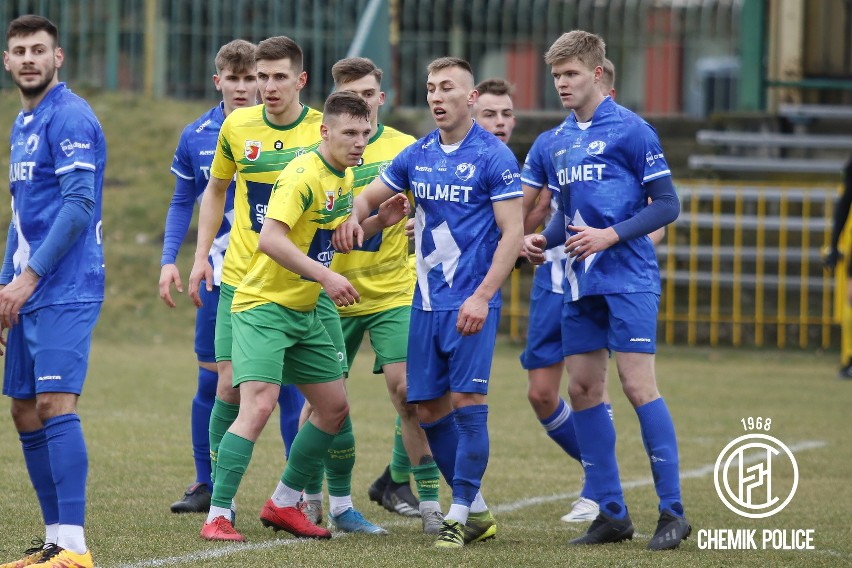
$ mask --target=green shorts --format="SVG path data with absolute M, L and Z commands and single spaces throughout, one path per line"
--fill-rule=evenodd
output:
M 317 315 L 325 327 L 337 351 L 341 367 L 344 375 L 348 374 L 349 366 L 342 328 L 339 313 L 334 303 L 324 291 L 321 291 L 317 302 L 316 311 Z
M 340 379 L 343 375 L 336 349 L 324 326 L 315 311 L 305 312 L 294 311 L 274 303 L 267 303 L 245 311 L 231 314 L 233 334 L 233 387 L 250 380 L 279 384 L 307 384 L 328 382 Z
M 221 282 L 219 300 L 216 317 L 214 342 L 215 358 L 216 362 L 225 361 L 231 361 L 232 357 L 232 343 L 233 337 L 231 317 L 231 308 L 234 295 L 236 288 L 223 282 Z
M 406 361 L 410 315 L 410 307 L 405 306 L 391 309 L 371 314 L 341 318 L 341 324 L 345 341 L 347 359 L 351 364 L 360 347 L 365 332 L 369 331 L 371 344 L 376 356 L 373 368 L 373 374 L 382 374 L 384 365 Z

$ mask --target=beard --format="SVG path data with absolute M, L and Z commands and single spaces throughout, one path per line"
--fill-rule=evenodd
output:
M 42 81 L 35 85 L 24 85 L 18 79 L 13 80 L 23 96 L 27 98 L 35 98 L 44 93 L 50 83 L 52 82 L 56 72 L 56 68 L 49 70 L 45 75 Z

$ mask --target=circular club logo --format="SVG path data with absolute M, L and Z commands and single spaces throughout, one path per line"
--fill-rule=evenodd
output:
M 797 463 L 793 454 L 787 446 L 772 436 L 754 433 L 741 436 L 728 444 L 719 455 L 714 467 L 714 481 L 717 493 L 724 504 L 731 510 L 741 516 L 756 519 L 769 517 L 781 511 L 792 499 L 796 491 L 799 477 Z

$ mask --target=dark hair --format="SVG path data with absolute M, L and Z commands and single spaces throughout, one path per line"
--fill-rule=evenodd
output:
M 340 91 L 330 94 L 325 102 L 323 112 L 324 116 L 335 117 L 343 115 L 348 115 L 358 119 L 370 120 L 370 106 L 359 96 L 354 93 L 347 91 Z
M 228 69 L 239 74 L 250 72 L 254 70 L 255 66 L 255 55 L 256 47 L 253 43 L 240 39 L 236 39 L 222 46 L 217 53 L 215 60 L 215 65 L 217 73 L 221 73 L 223 70 Z
M 58 30 L 55 24 L 46 18 L 39 16 L 30 14 L 21 16 L 9 22 L 7 29 L 6 36 L 7 45 L 11 37 L 27 36 L 32 35 L 40 31 L 46 31 L 53 39 L 54 43 L 54 47 L 58 47 Z
M 359 57 L 349 57 L 338 61 L 332 67 L 332 76 L 336 87 L 349 82 L 357 80 L 369 75 L 373 75 L 380 84 L 383 76 L 383 71 L 375 65 L 373 61 L 367 58 Z
M 508 95 L 511 99 L 514 93 L 514 85 L 504 79 L 498 78 L 490 78 L 480 82 L 475 88 L 480 95 L 487 94 L 498 96 Z
M 284 59 L 289 59 L 294 70 L 300 73 L 303 69 L 303 52 L 299 45 L 293 40 L 286 36 L 276 36 L 261 41 L 257 46 L 255 53 L 255 60 L 259 61 L 263 60 L 268 61 L 272 61 Z

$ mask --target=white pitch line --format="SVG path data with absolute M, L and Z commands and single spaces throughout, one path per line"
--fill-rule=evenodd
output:
M 579 497 L 580 490 L 566 493 L 533 497 L 502 505 L 494 505 L 494 512 L 501 513 L 511 512 L 531 506 Z M 681 472 L 680 479 L 688 479 L 704 477 L 713 474 L 715 464 L 709 464 L 698 468 Z M 787 447 L 793 452 L 815 449 L 827 446 L 825 441 L 804 441 Z M 623 482 L 622 489 L 631 489 L 653 485 L 653 477 L 649 477 Z M 747 459 L 747 463 L 755 463 L 760 460 L 756 458 Z
M 262 550 L 289 545 L 295 545 L 306 542 L 302 539 L 286 538 L 253 543 L 238 543 L 186 554 L 178 556 L 147 560 L 129 564 L 120 564 L 114 568 L 156 568 L 184 564 L 189 562 L 211 560 L 242 552 Z M 579 490 L 567 493 L 534 497 L 492 507 L 496 513 L 506 513 L 541 504 L 578 497 Z M 714 464 L 709 464 L 698 468 L 681 472 L 680 479 L 688 479 L 704 477 L 712 474 L 714 470 Z M 827 445 L 825 441 L 805 441 L 787 446 L 793 452 L 820 448 Z M 654 480 L 650 477 L 623 482 L 622 489 L 630 489 L 652 485 Z M 345 534 L 336 533 L 334 538 L 339 538 L 349 536 Z M 384 526 L 392 526 L 397 523 L 389 523 Z M 830 554 L 835 551 L 825 551 Z

